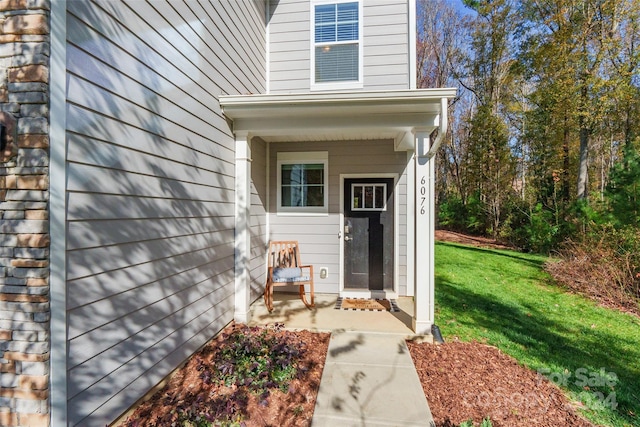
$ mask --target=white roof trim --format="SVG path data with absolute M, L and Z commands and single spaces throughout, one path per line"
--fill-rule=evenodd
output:
M 384 111 L 393 110 L 399 108 L 406 109 L 432 103 L 439 107 L 441 98 L 454 98 L 457 92 L 457 88 L 439 88 L 434 89 L 399 90 L 393 91 L 360 91 L 290 94 L 275 94 L 227 95 L 220 96 L 219 101 L 226 116 L 233 119 L 247 116 L 251 110 L 275 107 L 290 109 L 298 111 L 300 107 L 312 108 L 341 106 L 346 107 L 361 107 L 365 105 Z M 425 109 L 416 109 L 416 113 Z
M 369 140 L 373 131 L 385 138 L 392 134 L 395 138 L 396 148 L 400 150 L 411 149 L 413 145 L 405 135 L 410 134 L 416 128 L 426 128 L 435 129 L 439 123 L 443 101 L 455 97 L 457 88 L 445 88 L 443 89 L 431 89 L 384 91 L 364 91 L 286 94 L 231 95 L 220 96 L 219 101 L 225 116 L 233 121 L 234 132 L 245 132 L 270 140 L 296 137 L 302 140 L 312 140 L 317 137 L 341 139 L 350 134 L 355 140 L 360 135 L 368 135 Z

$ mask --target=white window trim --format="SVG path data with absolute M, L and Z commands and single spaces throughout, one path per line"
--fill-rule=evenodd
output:
M 310 57 L 311 61 L 310 72 L 310 91 L 357 89 L 363 88 L 363 46 L 364 42 L 363 29 L 363 0 L 311 0 L 311 4 L 310 15 L 311 19 L 310 34 Z M 359 38 L 358 42 L 359 68 L 357 81 L 323 82 L 316 83 L 315 78 L 315 5 L 329 4 L 350 3 L 358 1 L 358 32 Z
M 329 178 L 328 169 L 328 151 L 320 152 L 277 152 L 277 211 L 278 215 L 284 214 L 287 215 L 327 215 L 329 198 L 328 189 L 329 189 L 328 182 Z M 299 164 L 302 163 L 316 163 L 324 165 L 324 202 L 322 207 L 288 207 L 282 206 L 282 193 L 281 189 L 282 181 L 282 165 L 291 164 Z
M 357 212 L 383 212 L 387 210 L 387 185 L 384 183 L 353 183 L 351 187 L 352 194 L 351 203 L 351 210 Z M 380 207 L 370 207 L 372 208 L 363 207 L 359 208 L 354 206 L 354 200 L 353 196 L 355 187 L 363 187 L 368 186 L 378 187 L 383 189 L 383 194 L 384 206 Z M 375 196 L 374 198 L 374 205 L 375 203 Z

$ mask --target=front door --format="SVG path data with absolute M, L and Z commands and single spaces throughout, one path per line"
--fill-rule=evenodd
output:
M 394 201 L 393 188 L 394 180 L 389 178 L 344 179 L 344 229 L 342 234 L 344 239 L 344 289 L 379 291 L 393 291 L 394 241 Z

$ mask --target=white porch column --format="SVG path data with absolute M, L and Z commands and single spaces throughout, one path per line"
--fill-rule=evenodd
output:
M 429 132 L 425 130 L 416 130 L 415 135 L 415 182 L 415 267 L 415 312 L 413 320 L 413 329 L 418 334 L 430 334 L 432 325 L 434 321 L 434 232 L 435 228 L 434 213 L 435 206 L 434 197 L 435 186 L 434 181 L 434 159 L 427 156 L 430 146 Z
M 250 229 L 251 165 L 251 139 L 248 132 L 235 134 L 235 209 L 235 298 L 234 321 L 247 324 L 249 317 L 251 283 L 249 267 L 250 255 Z

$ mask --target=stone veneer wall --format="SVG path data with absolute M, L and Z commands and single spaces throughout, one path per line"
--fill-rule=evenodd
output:
M 14 147 L 9 147 L 0 154 L 0 426 L 49 426 L 49 356 L 50 352 L 49 333 L 50 312 L 49 297 L 49 223 L 48 219 L 49 141 L 49 102 L 50 0 L 0 0 L 0 110 L 12 114 L 17 120 L 17 139 Z

